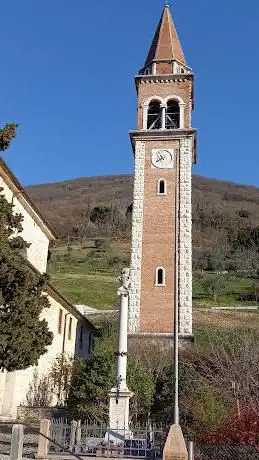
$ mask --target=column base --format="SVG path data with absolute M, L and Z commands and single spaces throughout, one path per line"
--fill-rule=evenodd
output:
M 129 428 L 129 401 L 133 394 L 128 388 L 124 388 L 119 390 L 115 387 L 110 390 L 109 396 L 110 400 L 109 411 L 109 428 L 106 433 L 105 438 L 107 440 L 120 443 L 127 439 L 132 439 L 132 434 Z

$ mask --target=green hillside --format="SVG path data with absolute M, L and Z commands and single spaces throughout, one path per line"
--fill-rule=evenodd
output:
M 75 304 L 83 304 L 101 309 L 112 309 L 116 304 L 116 294 L 118 286 L 118 279 L 122 267 L 129 266 L 130 260 L 130 246 L 129 242 L 104 240 L 97 240 L 97 246 L 100 241 L 104 247 L 100 248 L 96 248 L 94 240 L 88 239 L 81 244 L 73 242 L 70 246 L 64 245 L 59 246 L 53 249 L 48 271 L 54 284 Z M 216 304 L 213 295 L 209 295 L 206 291 L 203 285 L 203 277 L 195 272 L 193 286 L 193 301 L 194 307 L 204 307 L 209 308 L 216 305 L 221 306 L 234 306 L 239 305 L 246 306 L 258 304 L 254 298 L 255 284 L 254 278 L 248 278 L 238 277 L 233 274 L 223 275 L 225 283 L 217 295 Z

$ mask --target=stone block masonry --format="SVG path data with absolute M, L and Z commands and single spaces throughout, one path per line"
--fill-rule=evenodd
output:
M 137 141 L 135 148 L 135 166 L 134 185 L 133 200 L 132 227 L 132 240 L 131 263 L 131 272 L 130 276 L 131 280 L 129 304 L 128 332 L 133 333 L 137 332 L 139 328 L 140 318 L 140 305 L 141 283 L 141 270 L 142 248 L 143 215 L 144 193 L 144 181 L 145 159 L 145 147 L 146 143 L 142 141 Z
M 180 319 L 179 330 L 179 334 L 192 334 L 192 199 L 191 195 L 192 191 L 192 187 L 191 183 L 192 177 L 192 137 L 185 137 L 180 142 L 180 160 L 179 177 L 180 181 L 179 198 L 179 254 L 179 321 Z

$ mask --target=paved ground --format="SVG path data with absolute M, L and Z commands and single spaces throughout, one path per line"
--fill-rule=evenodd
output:
M 24 442 L 23 454 L 27 457 L 34 457 L 37 451 L 38 437 L 38 432 L 39 428 L 35 426 L 32 426 L 31 429 L 29 427 L 25 427 Z M 0 423 L 0 459 L 2 455 L 9 455 L 11 448 L 11 440 L 12 424 Z

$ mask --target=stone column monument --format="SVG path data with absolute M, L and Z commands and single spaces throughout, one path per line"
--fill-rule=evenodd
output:
M 126 437 L 130 437 L 129 424 L 129 401 L 132 394 L 128 389 L 126 380 L 127 366 L 127 344 L 128 322 L 129 289 L 130 278 L 129 273 L 129 269 L 123 269 L 120 279 L 122 285 L 118 290 L 118 294 L 120 301 L 118 331 L 116 353 L 116 364 L 115 387 L 112 388 L 109 394 L 110 399 L 109 414 L 109 424 L 110 432 L 116 437 L 115 433 Z

